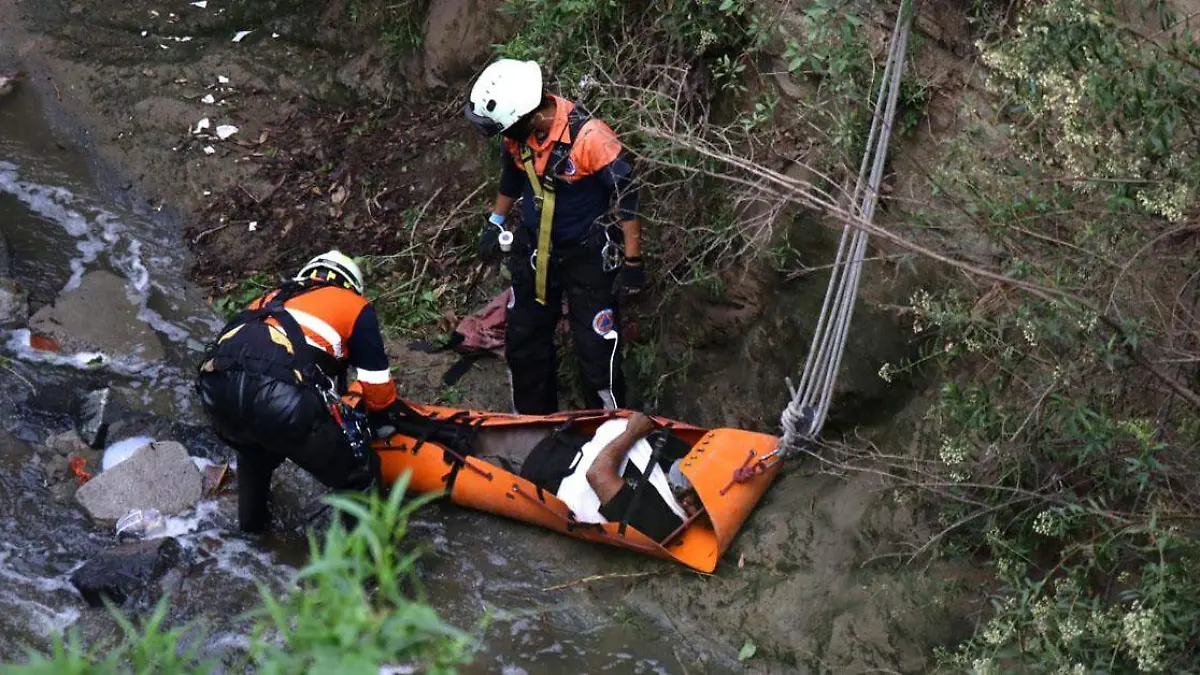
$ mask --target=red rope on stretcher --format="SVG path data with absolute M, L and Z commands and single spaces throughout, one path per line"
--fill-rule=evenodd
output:
M 769 465 L 766 462 L 766 457 L 760 459 L 752 465 L 751 462 L 756 454 L 752 448 L 741 466 L 735 469 L 729 482 L 719 491 L 719 495 L 723 496 L 731 489 L 733 485 L 747 482 L 760 475 L 765 472 Z

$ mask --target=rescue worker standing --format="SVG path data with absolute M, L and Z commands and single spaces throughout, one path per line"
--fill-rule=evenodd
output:
M 512 240 L 509 261 L 513 292 L 507 314 L 506 357 L 511 372 L 514 408 L 521 414 L 548 414 L 558 411 L 556 353 L 553 338 L 565 294 L 576 353 L 579 359 L 588 408 L 616 408 L 626 403 L 620 348 L 618 295 L 641 292 L 645 284 L 641 255 L 641 225 L 637 215 L 638 197 L 630 159 L 611 128 L 579 105 L 544 91 L 538 63 L 503 59 L 489 65 L 474 84 L 464 115 L 488 136 L 503 134 L 500 185 L 493 209 L 479 239 L 479 253 L 486 260 L 501 254 L 501 238 L 508 239 L 505 221 L 518 196 L 522 199 L 521 224 Z
M 199 370 L 197 386 L 203 404 L 219 436 L 238 452 L 239 526 L 246 533 L 266 530 L 270 521 L 269 501 L 272 472 L 288 458 L 331 489 L 364 491 L 378 484 L 379 458 L 369 446 L 370 437 L 354 443 L 330 407 L 344 390 L 348 366 L 355 366 L 371 426 L 383 433 L 383 427 L 395 424 L 400 412 L 375 310 L 363 296 L 363 276 L 356 262 L 336 250 L 312 258 L 292 281 L 263 295 L 227 324 L 208 351 Z

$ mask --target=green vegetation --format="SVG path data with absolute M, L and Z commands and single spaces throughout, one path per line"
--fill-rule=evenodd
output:
M 917 293 L 911 300 L 914 329 L 926 342 L 920 366 L 944 382 L 926 415 L 928 456 L 892 462 L 900 483 L 916 489 L 944 529 L 935 542 L 944 556 L 978 555 L 996 571 L 991 613 L 969 642 L 941 653 L 942 666 L 952 672 L 1180 672 L 1193 670 L 1200 659 L 1200 507 L 1196 385 L 1198 378 L 1196 246 L 1186 222 L 1196 214 L 1200 164 L 1199 46 L 1162 5 L 1143 16 L 1156 30 L 1132 28 L 1114 4 L 1056 0 L 1024 6 L 1016 26 L 981 46 L 992 107 L 947 146 L 943 165 L 928 178 L 938 206 L 915 215 L 923 243 L 971 264 L 965 270 L 974 281 Z M 993 260 L 1001 261 L 992 278 L 978 276 Z M 885 365 L 880 376 L 892 378 L 893 366 Z
M 212 303 L 214 308 L 219 314 L 228 319 L 244 309 L 264 292 L 274 287 L 269 276 L 264 273 L 260 273 L 243 280 L 232 289 L 220 296 L 213 299 Z
M 408 590 L 416 582 L 414 566 L 419 553 L 400 549 L 411 514 L 430 499 L 420 498 L 403 502 L 407 478 L 399 480 L 388 497 L 330 497 L 327 501 L 337 509 L 358 516 L 358 524 L 347 532 L 337 518 L 321 540 L 310 534 L 311 561 L 299 572 L 297 586 L 278 599 L 268 588 L 261 588 L 262 606 L 245 617 L 251 639 L 247 653 L 239 659 L 227 655 L 224 662 L 200 656 L 199 649 L 206 639 L 202 625 L 166 626 L 169 600 L 165 599 L 140 624 L 111 609 L 123 633 L 117 644 L 84 645 L 78 634 L 59 639 L 49 654 L 31 653 L 29 664 L 6 666 L 4 672 L 13 675 L 192 674 L 239 671 L 252 667 L 256 672 L 280 674 L 330 672 L 375 675 L 386 667 L 411 667 L 415 673 L 451 673 L 471 659 L 473 637 L 441 622 L 436 612 Z
M 352 0 L 349 6 L 349 19 L 356 28 L 376 31 L 380 40 L 388 49 L 388 53 L 393 60 L 398 60 L 411 54 L 421 46 L 423 25 L 428 10 L 429 0 L 392 0 L 385 2 L 374 2 L 370 0 Z

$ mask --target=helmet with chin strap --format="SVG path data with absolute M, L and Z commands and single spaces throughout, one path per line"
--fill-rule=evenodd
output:
M 537 109 L 541 103 L 543 94 L 543 80 L 540 66 L 535 61 L 522 61 L 510 59 L 501 59 L 486 67 L 471 89 L 469 100 L 464 110 L 465 117 L 479 128 L 486 136 L 493 136 L 510 128 L 523 117 Z
M 301 268 L 294 280 L 301 281 L 313 279 L 342 286 L 362 295 L 364 291 L 364 276 L 358 264 L 348 256 L 335 249 L 319 255 L 313 258 Z

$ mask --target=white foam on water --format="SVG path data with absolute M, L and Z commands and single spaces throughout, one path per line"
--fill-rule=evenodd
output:
M 263 582 L 268 575 L 289 586 L 294 583 L 298 570 L 276 563 L 272 554 L 251 547 L 246 541 L 239 539 L 229 539 L 221 541 L 221 546 L 213 552 L 217 560 L 217 567 L 231 576 L 256 583 Z
M 181 543 L 191 547 L 195 545 L 194 538 L 186 536 L 196 533 L 201 535 L 218 532 L 212 527 L 201 532 L 200 527 L 218 511 L 218 504 L 216 500 L 201 500 L 191 511 L 178 515 L 165 518 L 165 528 L 155 536 L 158 537 L 176 537 Z
M 127 296 L 138 309 L 138 318 L 173 342 L 187 344 L 195 348 L 203 347 L 190 338 L 192 333 L 148 307 L 151 292 L 156 289 L 170 298 L 173 292 L 154 284 L 148 260 L 158 268 L 173 271 L 178 269 L 180 263 L 165 256 L 149 256 L 142 243 L 116 213 L 88 204 L 68 189 L 20 180 L 20 175 L 16 166 L 10 162 L 0 161 L 0 191 L 10 192 L 38 215 L 57 224 L 70 236 L 76 239 L 75 247 L 79 254 L 68 261 L 71 274 L 63 288 L 64 292 L 78 287 L 83 276 L 102 254 L 107 253 L 113 267 L 129 281 Z M 173 244 L 163 240 L 158 248 L 166 252 Z
M 100 351 L 88 351 L 72 353 L 50 352 L 36 349 L 31 346 L 31 331 L 27 329 L 17 329 L 10 331 L 0 332 L 0 336 L 7 334 L 8 338 L 5 344 L 7 351 L 24 361 L 76 368 L 82 370 L 104 370 L 123 375 L 148 377 L 154 379 L 162 369 L 162 364 L 148 362 L 132 356 L 124 355 L 113 356 Z
M 37 626 L 39 634 L 44 635 L 63 631 L 78 620 L 80 613 L 76 606 L 78 593 L 69 581 L 69 573 L 53 577 L 31 577 L 15 571 L 7 562 L 14 552 L 22 552 L 6 544 L 0 552 L 0 578 L 13 582 L 13 588 L 2 588 L 0 605 L 8 613 L 25 611 L 29 624 Z M 54 596 L 60 596 L 67 604 L 61 608 L 56 608 L 46 603 L 53 601 Z M 28 597 L 34 595 L 41 597 Z
M 37 601 L 22 597 L 14 592 L 5 590 L 2 595 L 6 612 L 11 612 L 14 607 L 27 610 L 30 614 L 29 618 L 31 623 L 36 623 L 39 629 L 35 631 L 42 635 L 46 635 L 60 633 L 73 624 L 80 618 L 80 612 L 76 607 L 70 606 L 60 609 L 56 609 Z
M 102 471 L 107 471 L 124 461 L 143 447 L 154 442 L 153 438 L 145 436 L 139 436 L 121 440 L 109 445 L 104 451 L 102 459 Z

